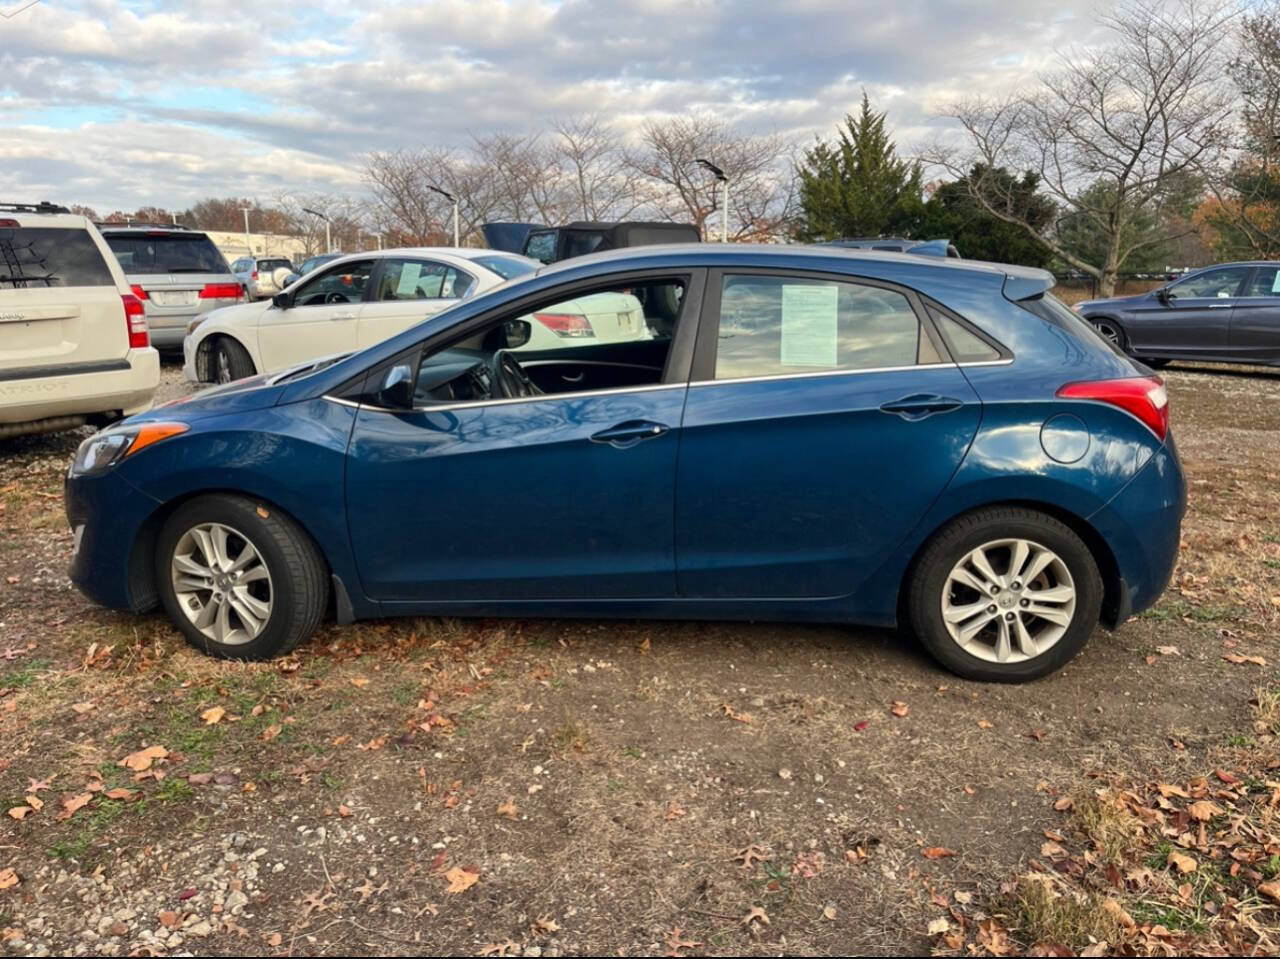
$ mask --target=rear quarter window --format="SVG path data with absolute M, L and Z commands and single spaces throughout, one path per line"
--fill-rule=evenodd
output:
M 10 227 L 0 229 L 0 290 L 28 288 L 114 286 L 115 280 L 99 248 L 86 230 L 68 228 Z

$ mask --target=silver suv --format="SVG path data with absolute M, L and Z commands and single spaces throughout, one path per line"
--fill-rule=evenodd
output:
M 153 344 L 159 350 L 180 350 L 188 327 L 194 319 L 214 309 L 243 302 L 244 294 L 240 283 L 211 239 L 205 233 L 176 226 L 157 226 L 101 224 L 100 230 L 123 268 L 133 292 L 144 304 Z

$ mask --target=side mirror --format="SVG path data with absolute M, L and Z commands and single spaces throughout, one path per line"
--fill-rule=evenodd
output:
M 516 349 L 530 342 L 532 331 L 531 323 L 526 320 L 518 319 L 505 322 L 502 327 L 503 349 Z
M 272 298 L 272 302 L 275 307 L 283 310 L 291 308 L 293 304 L 293 295 L 286 291 L 275 294 Z
M 1168 306 L 1174 295 L 1170 293 L 1167 287 L 1161 287 L 1155 291 L 1155 295 L 1158 301 L 1164 305 Z
M 378 405 L 390 409 L 411 409 L 413 404 L 414 380 L 412 370 L 408 364 L 399 364 L 388 369 L 375 396 Z

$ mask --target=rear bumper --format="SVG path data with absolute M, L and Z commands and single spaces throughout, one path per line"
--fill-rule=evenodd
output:
M 1177 561 L 1181 539 L 1181 522 L 1187 506 L 1187 486 L 1171 435 L 1168 443 L 1154 454 L 1132 480 L 1088 520 L 1109 544 L 1116 561 L 1121 584 L 1115 619 L 1119 622 L 1148 608 L 1156 602 L 1170 581 Z
M 16 424 L 67 416 L 118 413 L 128 416 L 149 409 L 159 381 L 159 356 L 154 348 L 129 350 L 122 369 L 85 373 L 72 369 L 64 374 L 0 381 L 0 424 Z

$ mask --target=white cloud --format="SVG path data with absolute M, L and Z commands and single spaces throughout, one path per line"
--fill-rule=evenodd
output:
M 368 150 L 428 144 L 461 145 L 474 133 L 544 129 L 552 118 L 597 110 L 631 130 L 651 115 L 707 108 L 756 129 L 803 135 L 829 132 L 867 89 L 877 109 L 887 109 L 899 144 L 908 149 L 940 128 L 931 115 L 954 98 L 1011 88 L 1050 63 L 1055 47 L 1096 42 L 1100 32 L 1085 0 L 1024 0 L 1013 13 L 1002 0 L 962 0 L 958 3 L 863 0 L 728 0 L 641 0 L 613 3 L 584 0 L 456 0 L 347 2 L 286 0 L 252 6 L 221 0 L 178 6 L 116 0 L 67 0 L 37 6 L 0 28 L 0 157 L 14 195 L 88 203 L 102 209 L 149 203 L 178 206 L 210 194 L 241 193 L 268 198 L 285 190 L 359 189 L 360 155 Z

